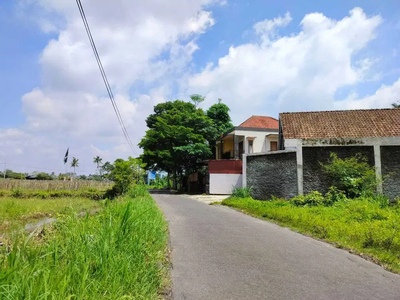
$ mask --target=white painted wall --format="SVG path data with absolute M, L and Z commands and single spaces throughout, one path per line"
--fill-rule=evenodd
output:
M 226 195 L 231 194 L 233 189 L 237 187 L 238 188 L 242 187 L 242 174 L 210 174 L 210 187 L 209 185 L 210 190 L 210 194 L 217 194 Z
M 270 134 L 270 132 L 260 131 L 239 130 L 235 130 L 235 134 L 239 136 L 244 136 L 244 153 L 248 153 L 249 144 L 248 143 L 249 139 L 247 138 L 254 138 L 253 143 L 253 153 L 257 153 L 266 152 L 270 151 L 270 141 L 274 141 L 278 142 L 278 136 L 274 137 L 275 136 L 270 136 L 266 137 L 266 135 Z

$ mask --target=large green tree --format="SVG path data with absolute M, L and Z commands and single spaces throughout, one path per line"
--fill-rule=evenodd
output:
M 163 170 L 173 175 L 175 179 L 180 176 L 185 175 L 198 171 L 203 161 L 211 157 L 212 153 L 210 147 L 209 141 L 214 139 L 216 134 L 212 120 L 208 118 L 204 111 L 192 103 L 176 100 L 177 101 L 163 103 L 159 104 L 154 107 L 154 113 L 149 116 L 146 121 L 148 129 L 145 136 L 138 145 L 144 150 L 141 158 L 147 169 L 154 170 Z
M 213 139 L 209 141 L 211 146 L 214 147 L 215 145 L 216 139 L 222 134 L 228 131 L 233 128 L 233 124 L 231 122 L 231 118 L 229 114 L 230 110 L 228 106 L 222 103 L 222 99 L 218 99 L 218 103 L 211 106 L 207 111 L 207 116 L 212 120 L 214 128 L 216 135 Z

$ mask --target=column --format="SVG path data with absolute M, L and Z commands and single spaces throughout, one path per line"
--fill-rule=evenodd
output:
M 300 138 L 297 142 L 296 155 L 297 167 L 297 171 L 298 189 L 298 193 L 299 195 L 303 195 L 304 194 L 303 187 L 304 180 L 303 179 L 303 164 L 302 145 L 302 141 Z
M 382 179 L 382 175 L 381 156 L 381 148 L 380 150 L 381 145 L 379 144 L 374 144 L 374 152 L 375 168 L 377 183 L 378 183 L 377 188 L 377 192 L 380 194 L 384 193 L 383 192 Z
M 242 186 L 243 188 L 247 187 L 247 158 L 246 154 L 243 154 L 242 159 Z

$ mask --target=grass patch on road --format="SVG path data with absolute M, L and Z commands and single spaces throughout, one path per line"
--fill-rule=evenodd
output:
M 389 270 L 400 274 L 400 209 L 398 205 L 382 207 L 382 203 L 369 199 L 359 199 L 339 201 L 331 206 L 297 206 L 290 202 L 284 200 L 258 201 L 251 198 L 229 198 L 224 200 L 222 204 L 242 211 L 253 216 L 274 221 L 280 225 L 285 226 L 310 236 L 328 241 L 341 248 L 351 249 L 362 256 L 367 256 L 375 262 L 380 264 Z
M 0 299 L 159 299 L 159 293 L 167 282 L 168 271 L 166 267 L 167 239 L 167 224 L 161 211 L 148 193 L 133 191 L 130 195 L 103 204 L 103 209 L 96 215 L 79 217 L 75 214 L 62 215 L 56 223 L 45 227 L 39 234 L 15 237 L 11 247 L 0 247 Z

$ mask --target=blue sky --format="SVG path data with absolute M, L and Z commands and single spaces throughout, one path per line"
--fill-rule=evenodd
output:
M 254 113 L 277 117 L 280 111 L 389 107 L 400 90 L 400 1 L 222 1 L 217 0 L 171 1 L 168 6 L 161 1 L 131 1 L 127 4 L 116 0 L 113 7 L 107 0 L 82 0 L 107 72 L 135 143 L 139 141 L 145 130 L 144 120 L 155 104 L 177 98 L 187 99 L 190 93 L 200 93 L 207 96 L 204 109 L 220 97 L 230 106 L 234 123 L 239 123 Z M 58 156 L 67 145 L 72 145 L 88 166 L 92 155 L 101 155 L 110 160 L 118 156 L 128 155 L 127 146 L 124 142 L 104 90 L 74 2 L 65 0 L 4 0 L 0 4 L 0 87 L 3 92 L 0 102 L 0 145 L 6 145 L 0 153 L 0 161 L 23 161 L 28 150 L 46 144 L 46 150 L 37 149 L 31 160 L 50 168 L 59 168 Z

